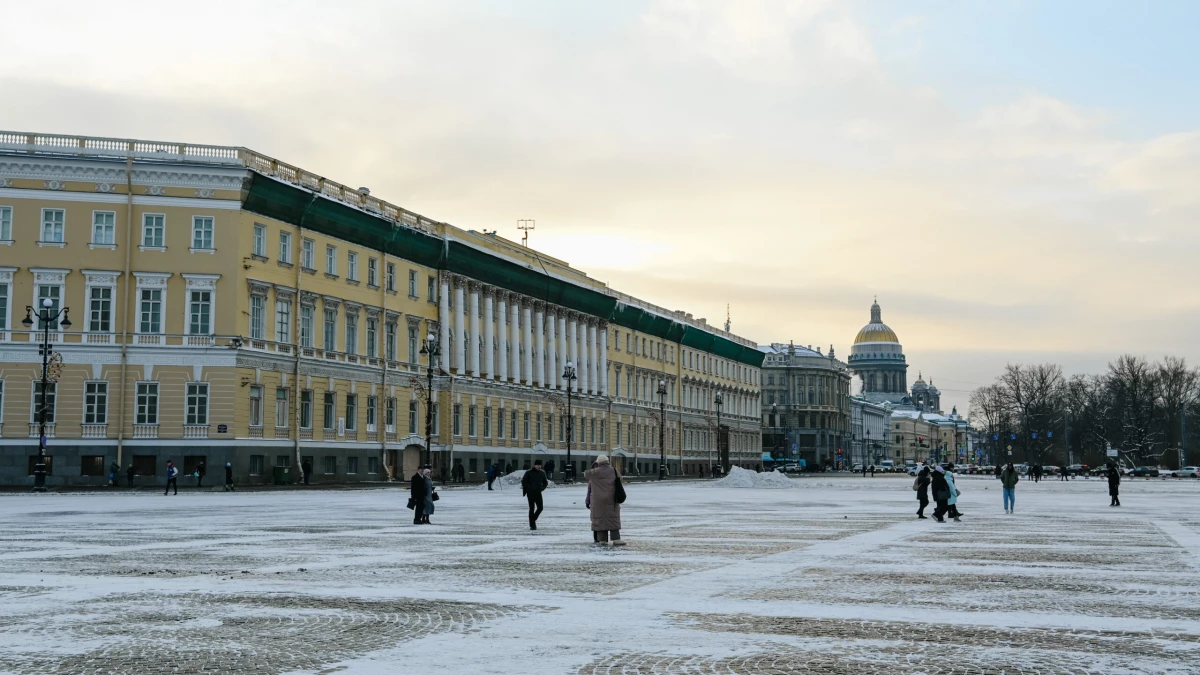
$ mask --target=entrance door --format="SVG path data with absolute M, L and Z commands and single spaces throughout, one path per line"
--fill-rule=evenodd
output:
M 423 449 L 419 446 L 414 446 L 410 445 L 403 450 L 401 479 L 408 479 L 416 472 L 419 466 L 421 455 Z
M 387 455 L 387 469 L 389 476 L 389 480 L 401 480 L 403 476 L 397 473 L 401 467 L 399 465 L 399 451 L 395 449 L 389 449 Z

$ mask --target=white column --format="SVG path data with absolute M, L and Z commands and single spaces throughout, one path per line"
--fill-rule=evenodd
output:
M 549 314 L 546 318 L 546 342 L 548 350 L 547 357 L 548 381 L 548 386 L 552 389 L 561 389 L 561 369 L 558 365 L 557 360 L 557 317 L 553 314 Z
M 479 289 L 477 285 L 473 284 L 470 290 L 470 330 L 471 340 L 468 346 L 471 375 L 476 378 L 480 378 L 480 304 Z
M 589 378 L 590 392 L 594 395 L 600 393 L 599 374 L 599 360 L 597 350 L 598 343 L 597 334 L 597 328 L 595 323 L 590 323 L 588 329 L 589 357 Z
M 455 324 L 454 333 L 455 359 L 454 364 L 460 375 L 466 374 L 465 349 L 465 305 L 464 290 L 460 282 L 455 285 Z
M 609 393 L 609 378 L 607 352 L 608 350 L 608 342 L 607 337 L 608 329 L 607 325 L 602 325 L 600 335 L 600 394 L 606 398 Z
M 535 371 L 536 383 L 539 388 L 546 388 L 546 362 L 545 339 L 545 323 L 544 308 L 539 304 L 536 310 L 534 329 L 534 335 L 536 348 Z
M 523 308 L 522 314 L 523 324 L 523 380 L 528 386 L 533 386 L 534 382 L 533 374 L 534 370 L 533 365 L 534 350 L 531 309 L 527 303 Z
M 450 289 L 448 277 L 443 276 L 440 282 L 439 307 L 439 346 L 441 353 L 439 366 L 449 371 L 449 342 L 451 322 L 449 307 Z
M 580 373 L 582 370 L 579 360 L 578 341 L 577 342 L 578 332 L 578 325 L 576 320 L 572 318 L 569 324 L 569 330 L 568 347 L 570 356 L 570 360 L 575 366 L 577 377 L 581 377 Z M 578 392 L 579 379 L 571 380 L 571 386 L 572 392 Z
M 507 293 L 501 292 L 498 295 L 497 327 L 498 345 L 497 353 L 498 367 L 497 375 L 500 381 L 507 381 L 508 368 L 507 343 L 507 311 L 506 307 Z
M 520 314 L 519 299 L 514 295 L 510 300 L 510 316 L 511 340 L 512 346 L 510 364 L 510 375 L 513 382 L 519 382 L 521 378 L 521 363 Z
M 561 389 L 566 389 L 566 382 L 560 378 L 565 367 L 565 363 L 570 359 L 570 353 L 567 346 L 567 326 L 566 313 L 557 316 L 558 328 L 557 327 L 558 350 L 560 363 L 557 369 L 556 376 L 556 381 Z
M 494 323 L 493 292 L 486 292 L 484 299 L 484 362 L 485 366 L 484 375 L 485 379 L 494 379 L 495 375 L 493 346 L 494 342 Z

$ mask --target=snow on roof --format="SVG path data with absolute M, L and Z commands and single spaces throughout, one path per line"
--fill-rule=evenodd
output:
M 916 419 L 920 417 L 921 412 L 916 410 L 894 410 L 892 413 L 892 417 L 900 417 L 912 419 Z

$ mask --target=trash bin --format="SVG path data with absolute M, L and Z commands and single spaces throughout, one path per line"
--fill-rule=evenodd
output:
M 273 483 L 276 485 L 287 485 L 292 483 L 290 476 L 290 467 L 282 466 L 277 466 L 273 468 Z

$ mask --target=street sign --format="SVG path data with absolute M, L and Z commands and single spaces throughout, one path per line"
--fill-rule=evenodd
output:
M 223 424 L 219 424 L 217 427 L 217 432 L 220 433 L 227 433 L 227 425 Z
M 1108 457 L 1117 457 L 1119 453 L 1118 454 L 1118 449 L 1108 448 L 1106 453 Z
M 1035 431 L 1032 435 L 1033 440 L 1034 439 L 1037 439 L 1038 435 Z
M 1047 438 L 1053 438 L 1053 432 L 1048 432 L 1047 434 Z
M 1008 452 L 1011 454 L 1012 448 L 1011 444 L 1010 446 L 1009 444 L 1007 447 Z
M 994 434 L 993 437 L 994 440 L 998 440 L 998 434 Z
M 1015 434 L 1011 434 L 1011 439 L 1009 440 L 1016 440 L 1016 434 L 1014 433 Z
M 1012 452 L 1010 448 L 1007 452 L 1007 455 L 1011 457 L 1012 456 Z

